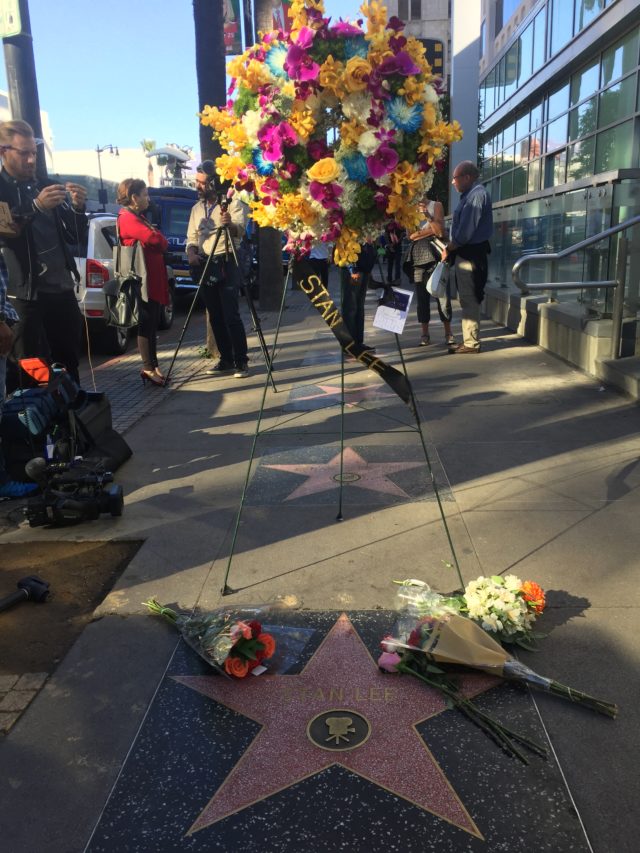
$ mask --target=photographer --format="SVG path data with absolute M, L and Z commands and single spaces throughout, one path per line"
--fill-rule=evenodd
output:
M 73 288 L 80 279 L 71 247 L 87 242 L 88 222 L 85 212 L 86 190 L 78 184 L 69 183 L 63 185 L 36 178 L 37 141 L 29 124 L 17 120 L 0 123 L 0 151 L 3 167 L 0 173 L 0 200 L 7 204 L 12 214 L 11 233 L 4 232 L 1 238 L 2 253 L 9 273 L 9 287 L 19 319 L 14 329 L 13 353 L 16 358 L 37 357 L 64 364 L 74 380 L 79 381 L 78 370 L 82 339 L 82 319 Z
M 208 264 L 206 278 L 202 283 L 201 293 L 208 312 L 211 327 L 221 358 L 207 373 L 217 375 L 231 373 L 238 378 L 248 377 L 247 342 L 245 330 L 240 316 L 238 300 L 240 281 L 240 275 L 228 242 L 232 240 L 237 252 L 246 228 L 246 207 L 235 197 L 228 201 L 215 179 L 215 167 L 213 161 L 205 161 L 197 168 L 196 183 L 199 199 L 192 208 L 188 225 L 186 252 L 194 281 L 199 282 L 206 266 L 208 257 L 213 251 L 213 256 Z

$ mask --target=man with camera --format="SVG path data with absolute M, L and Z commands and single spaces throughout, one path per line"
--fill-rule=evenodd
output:
M 196 173 L 196 187 L 199 198 L 191 211 L 187 232 L 186 252 L 194 281 L 199 283 L 206 271 L 200 292 L 208 312 L 210 324 L 221 358 L 207 373 L 213 375 L 233 374 L 236 378 L 248 377 L 247 339 L 243 323 L 240 316 L 238 299 L 240 283 L 239 273 L 230 242 L 237 252 L 246 229 L 246 208 L 235 196 L 229 199 L 217 182 L 214 161 L 206 160 L 198 167 Z
M 82 320 L 74 290 L 79 278 L 72 248 L 87 241 L 88 223 L 85 211 L 86 189 L 75 183 L 60 184 L 38 179 L 36 175 L 37 143 L 31 126 L 24 121 L 16 120 L 0 123 L 0 154 L 3 163 L 0 175 L 0 201 L 6 203 L 11 214 L 11 223 L 4 227 L 0 236 L 0 244 L 9 275 L 9 287 L 19 319 L 13 330 L 14 338 L 13 353 L 16 359 L 35 357 L 64 364 L 71 376 L 77 381 L 82 341 Z

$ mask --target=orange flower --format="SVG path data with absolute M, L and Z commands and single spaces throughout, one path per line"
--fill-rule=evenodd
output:
M 233 677 L 242 678 L 246 676 L 249 670 L 249 665 L 247 660 L 233 655 L 230 655 L 225 661 L 224 666 L 225 672 Z
M 539 614 L 544 611 L 546 602 L 544 590 L 536 583 L 532 581 L 525 581 L 522 585 L 521 589 L 524 599 L 529 605 L 533 609 Z
M 276 645 L 273 636 L 267 633 L 262 633 L 257 636 L 257 641 L 263 645 L 264 649 L 259 651 L 257 656 L 261 659 L 268 659 L 274 654 Z

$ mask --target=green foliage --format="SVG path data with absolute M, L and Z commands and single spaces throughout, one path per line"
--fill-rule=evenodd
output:
M 258 96 L 250 91 L 245 87 L 241 85 L 238 90 L 238 93 L 235 101 L 233 107 L 234 114 L 238 117 L 244 115 L 246 111 L 256 109 L 258 105 Z

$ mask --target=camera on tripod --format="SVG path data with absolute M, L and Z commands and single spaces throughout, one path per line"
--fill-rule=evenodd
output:
M 122 487 L 113 483 L 113 473 L 101 470 L 96 466 L 92 467 L 80 459 L 69 463 L 59 462 L 48 462 L 42 458 L 34 458 L 25 467 L 26 473 L 41 486 L 42 494 L 28 499 L 25 514 L 31 527 L 41 526 L 47 524 L 54 526 L 69 525 L 96 519 L 102 514 L 109 514 L 113 517 L 121 516 L 124 504 Z

